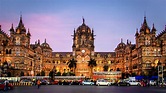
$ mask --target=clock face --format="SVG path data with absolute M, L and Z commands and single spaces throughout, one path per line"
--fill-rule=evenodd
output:
M 80 51 L 83 53 L 85 53 L 85 50 Z

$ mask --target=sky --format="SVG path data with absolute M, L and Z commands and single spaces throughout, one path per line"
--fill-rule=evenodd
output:
M 135 44 L 135 34 L 137 27 L 139 30 L 143 22 L 145 15 L 149 27 L 152 28 L 153 22 L 157 31 L 157 35 L 165 29 L 166 21 L 166 0 L 0 0 L 0 24 L 3 31 L 9 34 L 9 30 L 12 23 L 15 29 L 18 25 L 21 14 L 23 21 L 24 25 L 27 30 L 29 29 L 31 34 L 31 44 L 33 44 L 39 39 L 42 44 L 45 39 L 50 46 L 54 52 L 72 52 L 72 47 L 73 41 L 72 37 L 74 29 L 77 29 L 82 23 L 82 18 L 86 19 L 85 20 L 85 24 L 89 26 L 91 29 L 93 28 L 95 36 L 95 52 L 114 52 L 115 49 L 120 42 L 122 37 L 124 43 L 126 43 L 128 39 L 133 44 Z

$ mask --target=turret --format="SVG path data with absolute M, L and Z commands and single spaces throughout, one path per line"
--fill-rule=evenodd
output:
M 139 35 L 138 30 L 137 28 L 136 31 L 135 36 L 137 37 Z
M 29 29 L 28 30 L 27 36 L 30 37 L 31 35 Z
M 151 33 L 155 35 L 156 33 L 156 28 L 154 27 L 154 23 L 151 31 Z
M 10 31 L 10 34 L 14 34 L 14 32 L 13 23 L 12 25 L 9 31 Z
M 150 33 L 150 29 L 147 24 L 146 17 L 144 17 L 144 21 L 142 25 L 141 24 L 140 34 L 149 34 Z
M 22 20 L 22 16 L 21 15 L 20 20 L 18 26 L 16 30 L 16 33 L 21 34 L 25 34 L 26 33 L 26 29 L 25 28 Z

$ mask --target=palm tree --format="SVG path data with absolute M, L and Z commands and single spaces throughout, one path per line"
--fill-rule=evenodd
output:
M 103 67 L 104 71 L 108 71 L 109 66 L 108 65 L 104 65 Z
M 96 60 L 91 58 L 88 62 L 89 62 L 88 65 L 89 66 L 91 70 L 91 74 L 90 77 L 92 78 L 93 67 L 97 66 Z
M 67 62 L 68 67 L 71 69 L 73 69 L 73 70 L 75 74 L 75 69 L 77 65 L 76 62 L 78 61 L 73 58 L 71 59 Z

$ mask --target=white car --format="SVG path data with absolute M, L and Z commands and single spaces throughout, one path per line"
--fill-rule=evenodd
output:
M 138 81 L 128 80 L 130 81 L 126 81 L 132 86 L 139 86 L 140 84 L 140 82 Z
M 158 84 L 157 83 L 155 80 L 150 80 L 149 84 L 150 82 L 150 86 L 154 86 Z
M 104 79 L 100 79 L 96 81 L 96 85 L 100 86 L 101 85 L 105 85 L 110 86 L 111 84 L 112 83 Z
M 82 80 L 82 85 L 94 85 L 94 82 L 90 80 L 84 80 L 83 82 Z

